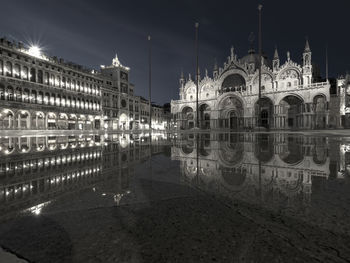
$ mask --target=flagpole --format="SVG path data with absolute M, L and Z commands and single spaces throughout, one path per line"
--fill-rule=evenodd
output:
M 262 6 L 260 3 L 258 7 L 259 13 L 259 85 L 258 104 L 258 126 L 260 130 L 261 122 L 261 84 L 262 58 L 262 41 L 261 22 L 261 12 Z
M 150 134 L 152 131 L 152 112 L 151 95 L 151 37 L 152 36 L 148 35 L 149 49 L 149 126 Z
M 196 128 L 199 128 L 199 110 L 198 106 L 199 88 L 199 77 L 198 60 L 198 32 L 199 24 L 197 21 L 195 24 L 196 33 L 195 34 L 195 43 L 196 61 L 196 72 L 195 70 L 196 78 Z

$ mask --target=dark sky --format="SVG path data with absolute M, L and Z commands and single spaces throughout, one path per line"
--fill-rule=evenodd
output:
M 253 0 L 237 1 L 191 1 L 187 0 L 167 1 L 144 1 L 66 0 L 13 0 L 1 2 L 0 29 L 1 34 L 24 42 L 39 41 L 47 53 L 90 67 L 97 68 L 102 64 L 109 65 L 116 52 L 123 64 L 131 68 L 131 80 L 135 85 L 136 94 L 147 97 L 148 84 L 147 35 L 151 33 L 153 41 L 153 101 L 162 104 L 178 97 L 178 80 L 182 68 L 187 76 L 194 71 L 194 23 L 199 20 L 200 26 L 199 36 L 200 42 L 199 58 L 202 74 L 207 67 L 211 75 L 215 56 L 220 67 L 229 54 L 231 45 L 233 45 L 239 57 L 245 56 L 249 47 L 248 39 L 250 32 L 254 32 L 257 40 L 258 18 L 257 4 L 263 3 L 263 50 L 271 57 L 277 44 L 281 61 L 286 60 L 286 52 L 290 51 L 292 60 L 300 62 L 306 36 L 308 37 L 313 54 L 313 61 L 320 66 L 321 74 L 325 75 L 325 48 L 328 43 L 329 63 L 329 76 L 337 76 L 343 74 L 350 68 L 350 41 L 349 24 L 350 0 L 318 1 L 314 0 L 272 1 L 257 1 Z

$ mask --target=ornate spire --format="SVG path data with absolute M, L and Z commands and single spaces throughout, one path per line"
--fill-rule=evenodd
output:
M 305 48 L 304 49 L 304 53 L 308 52 L 312 52 L 311 51 L 309 44 L 308 38 L 306 38 Z
M 180 79 L 184 79 L 184 76 L 183 69 L 181 69 Z
M 116 54 L 114 59 L 112 61 L 113 66 L 117 66 L 115 67 L 121 66 L 121 64 L 118 58 L 117 54 Z
M 279 59 L 278 50 L 277 51 L 277 46 L 275 46 L 274 57 L 273 58 L 274 60 Z
M 214 62 L 214 71 L 217 71 L 218 69 L 217 60 L 215 57 Z

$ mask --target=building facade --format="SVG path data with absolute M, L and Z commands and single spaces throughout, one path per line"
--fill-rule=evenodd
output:
M 231 47 L 231 53 L 224 65 L 220 68 L 215 64 L 212 77 L 208 77 L 207 70 L 204 77 L 199 76 L 198 95 L 198 115 L 196 109 L 196 83 L 190 76 L 186 81 L 182 73 L 180 80 L 180 99 L 171 101 L 171 111 L 175 116 L 177 129 L 184 130 L 190 129 L 196 126 L 198 117 L 199 128 L 206 129 L 217 129 L 240 130 L 258 126 L 259 116 L 261 121 L 261 126 L 271 129 L 307 129 L 326 128 L 329 124 L 330 85 L 328 81 L 320 82 L 316 75 L 316 71 L 312 64 L 311 49 L 307 40 L 303 52 L 301 65 L 291 60 L 289 51 L 285 63 L 281 62 L 276 48 L 273 59 L 270 62 L 264 54 L 262 58 L 261 85 L 261 97 L 259 101 L 259 55 L 251 48 L 246 56 L 240 59 Z
M 8 41 L 0 38 L 0 129 L 52 129 L 75 130 L 92 130 L 101 128 L 102 107 L 101 106 L 101 88 L 103 84 L 103 80 L 99 75 L 80 66 L 54 57 L 48 57 L 40 53 L 39 50 L 32 50 L 24 48 L 22 44 Z
M 101 66 L 100 70 L 87 69 L 80 65 L 43 54 L 38 47 L 25 48 L 23 44 L 9 41 L 4 38 L 0 40 L 0 130 L 120 130 L 118 131 L 148 129 L 149 107 L 142 109 L 143 105 L 147 105 L 149 101 L 134 95 L 134 85 L 129 81 L 130 68 L 122 65 L 116 55 L 110 66 Z M 162 127 L 158 123 L 161 119 L 158 107 L 156 106 L 154 115 L 158 129 Z

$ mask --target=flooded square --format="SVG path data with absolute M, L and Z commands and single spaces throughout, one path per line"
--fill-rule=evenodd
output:
M 331 135 L 284 133 L 225 133 L 131 134 L 32 136 L 0 137 L 0 243 L 3 248 L 27 262 L 346 262 L 350 259 L 349 238 L 349 208 L 350 137 Z

